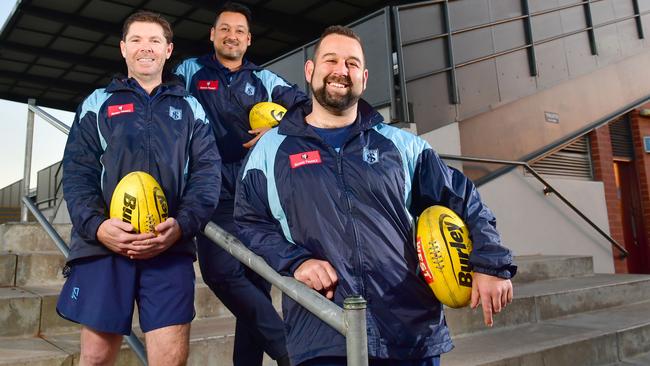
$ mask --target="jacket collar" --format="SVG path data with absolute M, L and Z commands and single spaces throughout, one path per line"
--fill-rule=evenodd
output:
M 229 69 L 222 65 L 216 58 L 214 53 L 210 53 L 202 56 L 198 58 L 197 62 L 202 65 L 206 67 L 220 71 L 225 74 Z M 238 70 L 232 73 L 246 70 L 255 71 L 259 71 L 263 69 L 261 67 L 251 62 L 244 58 L 242 65 Z
M 310 113 L 312 109 L 311 100 L 309 100 L 295 105 L 288 110 L 280 123 L 278 132 L 283 135 L 294 136 L 319 136 L 309 126 L 305 121 L 305 117 Z M 351 134 L 354 135 L 372 128 L 376 125 L 384 122 L 383 117 L 369 104 L 361 98 L 358 103 L 357 116 Z
M 181 81 L 174 74 L 168 78 L 164 79 L 162 84 L 156 88 L 161 88 L 159 94 L 164 95 L 162 94 L 184 97 L 190 95 L 185 89 Z M 128 78 L 122 75 L 116 75 L 106 88 L 106 91 L 111 93 L 119 91 L 127 91 L 135 93 L 143 93 L 139 90 L 131 86 L 129 81 L 134 79 Z

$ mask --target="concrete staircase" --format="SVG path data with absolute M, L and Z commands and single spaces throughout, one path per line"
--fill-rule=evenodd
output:
M 55 311 L 56 302 L 64 279 L 61 273 L 65 260 L 51 240 L 37 223 L 7 223 L 0 225 L 0 365 L 77 365 L 79 360 L 79 326 L 60 318 Z M 234 318 L 201 280 L 197 262 L 195 266 L 197 277 L 195 304 L 197 315 L 192 324 L 189 365 L 231 365 L 235 325 Z M 137 358 L 125 342 L 118 358 L 117 365 L 139 365 Z M 69 242 L 70 224 L 53 225 L 65 241 Z M 137 309 L 133 324 L 134 332 L 144 341 L 138 325 Z M 276 289 L 271 292 L 275 303 L 279 309 L 281 295 Z M 270 366 L 276 364 L 266 355 L 264 364 Z
M 477 365 L 485 366 L 610 365 L 650 365 L 650 275 L 628 275 L 594 274 L 591 258 L 578 256 L 571 257 L 528 256 L 517 258 L 520 272 L 514 283 L 515 298 L 505 311 L 497 315 L 492 329 L 483 326 L 481 309 L 448 309 L 446 313 L 456 348 L 441 359 L 444 366 Z
M 520 268 L 515 284 L 515 299 L 504 312 L 496 316 L 494 327 L 488 329 L 483 325 L 481 309 L 447 309 L 447 318 L 457 347 L 443 358 L 443 366 L 490 365 L 560 366 L 599 365 L 650 365 L 650 276 L 594 274 L 591 258 L 582 256 L 563 257 L 530 256 L 516 258 Z M 0 365 L 77 365 L 79 351 L 78 326 L 62 319 L 55 313 L 55 304 L 63 280 L 61 273 L 63 258 L 38 224 L 0 224 Z M 230 365 L 234 336 L 234 318 L 201 281 L 197 271 L 197 288 L 195 302 L 197 317 L 192 325 L 190 365 Z M 119 355 L 118 365 L 137 365 L 138 361 L 126 344 Z M 70 225 L 54 225 L 65 241 L 69 241 Z M 280 293 L 273 291 L 274 303 L 280 304 Z M 141 336 L 137 323 L 137 313 L 134 325 L 136 333 Z M 265 365 L 274 364 L 267 356 Z

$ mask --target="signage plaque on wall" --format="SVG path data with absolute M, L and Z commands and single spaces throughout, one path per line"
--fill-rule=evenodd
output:
M 545 111 L 544 114 L 546 122 L 552 123 L 559 124 L 560 120 L 559 114 L 554 112 L 549 112 Z
M 646 153 L 650 153 L 650 136 L 644 136 L 643 140 L 644 144 L 644 150 Z

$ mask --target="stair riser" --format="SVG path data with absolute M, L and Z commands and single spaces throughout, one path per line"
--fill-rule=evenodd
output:
M 41 303 L 41 299 L 37 297 L 18 297 L 16 298 L 0 299 L 0 337 L 25 336 L 33 336 L 37 335 L 39 331 L 39 327 Z
M 616 337 L 612 334 L 569 344 L 562 345 L 539 352 L 505 360 L 481 364 L 475 366 L 546 366 L 550 365 L 557 366 L 598 365 L 612 363 L 618 361 L 617 350 Z
M 40 253 L 32 253 L 28 254 L 18 254 L 17 259 L 16 286 L 31 286 L 62 285 L 64 281 L 62 270 L 65 264 L 65 259 L 62 255 L 55 253 L 48 254 Z
M 552 260 L 526 261 L 517 262 L 515 257 L 515 261 L 519 266 L 517 274 L 514 279 L 514 283 L 522 283 L 540 280 L 588 275 L 593 273 L 593 261 L 591 257 L 574 257 L 570 258 Z
M 650 324 L 648 324 L 627 330 L 618 334 L 619 356 L 622 359 L 636 356 L 640 354 L 650 352 Z
M 534 308 L 534 298 L 515 299 L 503 312 L 494 315 L 493 328 L 488 328 L 484 323 L 482 309 L 480 305 L 475 311 L 468 307 L 460 309 L 445 308 L 445 314 L 447 322 L 451 331 L 452 335 L 456 336 L 468 333 L 482 331 L 521 324 L 536 322 L 535 312 L 530 310 Z
M 588 289 L 537 297 L 536 302 L 536 309 L 539 315 L 539 320 L 544 320 L 556 318 L 567 315 L 610 307 L 647 300 L 650 299 L 650 281 L 636 282 Z
M 0 254 L 0 286 L 15 286 L 16 260 L 16 255 L 12 254 Z
M 55 244 L 42 227 L 38 223 L 24 224 L 17 224 L 6 224 L 0 225 L 0 250 L 16 252 L 41 251 L 50 251 L 57 250 Z M 70 233 L 71 225 L 67 224 L 57 224 L 53 226 L 65 242 L 69 244 L 70 240 Z

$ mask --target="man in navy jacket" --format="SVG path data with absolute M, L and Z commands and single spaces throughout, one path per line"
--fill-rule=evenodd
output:
M 472 306 L 482 305 L 485 324 L 492 325 L 492 313 L 499 312 L 512 298 L 511 278 L 516 272 L 510 251 L 502 246 L 492 213 L 481 201 L 475 186 L 460 172 L 445 165 L 427 142 L 411 134 L 384 124 L 382 116 L 359 98 L 366 85 L 368 75 L 360 39 L 347 27 L 334 26 L 325 30 L 304 70 L 312 91 L 312 103 L 295 106 L 287 112 L 281 125 L 265 134 L 247 158 L 237 189 L 235 220 L 246 243 L 280 273 L 292 276 L 341 305 L 346 297 L 360 295 L 368 301 L 367 317 L 368 349 L 372 365 L 439 365 L 439 355 L 453 348 L 441 305 L 418 274 L 417 255 L 412 236 L 413 219 L 429 206 L 437 204 L 447 206 L 460 215 L 468 226 L 474 247 L 470 259 L 474 272 Z M 283 314 L 287 332 L 287 346 L 294 365 L 345 365 L 345 338 L 285 295 L 283 299 Z
M 297 102 L 308 100 L 307 96 L 296 87 L 270 71 L 262 68 L 245 59 L 244 55 L 251 42 L 250 24 L 251 18 L 250 10 L 241 4 L 227 3 L 217 13 L 215 23 L 210 32 L 210 39 L 213 43 L 214 52 L 198 58 L 187 59 L 176 68 L 175 73 L 184 79 L 187 90 L 198 99 L 206 111 L 212 123 L 213 130 L 223 161 L 220 203 L 212 218 L 215 223 L 234 235 L 238 235 L 233 219 L 234 194 L 237 176 L 243 160 L 249 149 L 268 128 L 251 130 L 248 116 L 252 107 L 259 102 L 276 102 L 288 108 Z M 197 235 L 200 268 L 204 280 L 216 295 L 237 318 L 233 361 L 235 366 L 249 366 L 262 365 L 263 350 L 283 365 L 288 363 L 283 325 L 270 300 L 270 284 L 244 266 L 228 253 L 202 235 Z
M 162 82 L 163 66 L 173 50 L 171 25 L 157 13 L 139 12 L 132 15 L 125 21 L 120 48 L 128 69 L 128 77 L 116 77 L 106 88 L 97 90 L 87 97 L 77 111 L 65 148 L 63 160 L 63 183 L 64 195 L 73 225 L 70 255 L 66 272 L 67 279 L 57 303 L 57 312 L 65 318 L 82 324 L 80 364 L 114 364 L 121 345 L 123 336 L 130 334 L 134 302 L 138 303 L 140 325 L 145 335 L 149 364 L 185 365 L 188 356 L 190 323 L 194 316 L 194 274 L 195 246 L 192 239 L 207 223 L 218 202 L 220 185 L 220 159 L 206 115 L 198 102 L 186 92 L 182 85 Z M 167 200 L 169 217 L 155 227 L 156 233 L 135 233 L 133 227 L 117 218 L 108 218 L 112 194 L 121 178 L 134 171 L 143 171 L 153 176 L 162 188 Z

